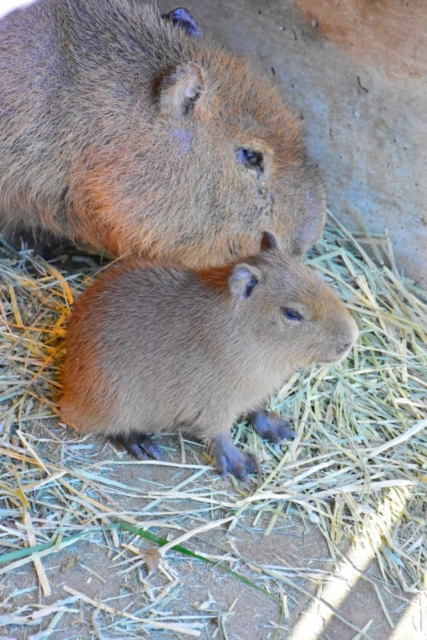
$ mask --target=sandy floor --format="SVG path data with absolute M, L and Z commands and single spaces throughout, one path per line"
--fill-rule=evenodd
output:
M 97 602 L 140 617 L 150 616 L 186 626 L 199 623 L 200 638 L 224 638 L 244 640 L 272 639 L 306 640 L 312 638 L 348 640 L 359 638 L 355 628 L 361 629 L 370 622 L 368 637 L 377 640 L 406 640 L 424 637 L 417 630 L 418 608 L 409 617 L 403 630 L 394 635 L 380 605 L 375 585 L 394 624 L 398 625 L 406 610 L 410 599 L 384 583 L 374 560 L 364 566 L 364 557 L 351 557 L 371 582 L 350 571 L 344 577 L 339 557 L 334 563 L 323 535 L 304 513 L 293 509 L 269 535 L 265 535 L 269 520 L 262 516 L 254 526 L 255 515 L 251 513 L 241 519 L 231 533 L 226 525 L 193 537 L 185 546 L 197 552 L 243 559 L 229 563 L 222 563 L 271 593 L 270 597 L 239 581 L 219 568 L 169 551 L 157 572 L 149 577 L 145 563 L 124 575 L 119 574 L 130 565 L 121 563 L 125 556 L 118 557 L 117 543 L 129 542 L 129 536 L 120 532 L 113 538 L 110 532 L 96 534 L 44 559 L 43 564 L 52 589 L 51 597 L 42 596 L 32 563 L 1 577 L 2 597 L 1 615 L 21 615 L 44 607 L 71 596 L 64 588 L 73 589 L 96 602 L 91 605 L 78 598 L 65 604 L 67 610 L 49 636 L 39 633 L 53 620 L 55 608 L 38 623 L 2 627 L 8 638 L 41 640 L 46 637 L 56 640 L 97 638 L 101 640 L 142 637 L 144 626 L 136 624 L 129 626 L 129 620 L 97 610 Z M 171 467 L 147 466 L 132 462 L 126 454 L 119 452 L 119 460 L 132 463 L 115 467 L 109 478 L 137 489 L 161 485 L 166 488 L 180 484 L 192 475 L 193 471 Z M 102 496 L 88 493 L 105 505 L 113 505 L 119 499 L 121 513 L 137 514 L 148 502 L 142 497 L 120 496 L 120 492 Z M 105 461 L 118 459 L 107 445 L 91 439 L 91 453 Z M 162 521 L 175 522 L 160 516 L 174 504 L 164 502 L 159 509 L 159 527 L 150 531 L 176 538 L 179 533 L 161 526 Z M 177 438 L 164 437 L 161 444 L 170 452 L 168 459 L 178 462 Z M 150 638 L 190 638 L 174 631 L 150 630 Z M 335 611 L 348 622 L 341 622 L 326 606 L 308 595 L 316 595 L 336 606 Z M 231 488 L 211 471 L 212 490 Z M 157 547 L 145 541 L 132 542 L 139 550 Z M 347 556 L 351 553 L 350 541 L 346 539 L 340 547 Z M 188 529 L 196 528 L 200 519 L 186 519 Z M 187 452 L 192 462 L 201 462 L 190 447 Z M 282 579 L 277 581 L 266 572 L 278 571 Z M 153 508 L 150 519 L 155 520 L 157 514 Z

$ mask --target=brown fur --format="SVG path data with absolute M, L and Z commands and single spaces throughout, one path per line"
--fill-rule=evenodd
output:
M 233 422 L 242 414 L 257 408 L 265 398 L 287 380 L 296 369 L 315 362 L 325 363 L 337 361 L 344 357 L 357 337 L 357 327 L 349 313 L 333 291 L 313 270 L 275 248 L 225 266 L 197 271 L 175 265 L 144 263 L 117 267 L 105 274 L 80 297 L 71 316 L 66 339 L 66 356 L 63 380 L 64 393 L 61 405 L 63 419 L 82 433 L 99 432 L 109 435 L 127 434 L 133 431 L 149 433 L 182 428 L 207 441 L 215 442 L 222 436 L 229 436 Z M 301 322 L 288 320 L 282 308 L 296 309 L 304 318 Z M 252 282 L 253 290 L 247 295 L 247 288 Z
M 119 256 L 129 252 L 152 257 L 174 257 L 193 267 L 224 263 L 234 256 L 255 252 L 261 230 L 275 232 L 286 252 L 300 254 L 321 236 L 326 217 L 323 189 L 302 148 L 300 125 L 274 86 L 246 60 L 226 53 L 217 45 L 193 37 L 162 18 L 156 8 L 136 0 L 40 0 L 28 8 L 15 12 L 0 22 L 0 225 L 5 231 L 41 229 Z M 239 161 L 238 149 L 253 148 L 264 155 L 264 171 L 258 172 Z

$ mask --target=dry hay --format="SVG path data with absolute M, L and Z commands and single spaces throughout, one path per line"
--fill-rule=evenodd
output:
M 180 584 L 179 567 L 171 547 L 181 544 L 181 552 L 199 549 L 206 530 L 224 525 L 231 531 L 245 514 L 255 526 L 262 522 L 266 535 L 287 523 L 297 507 L 318 525 L 327 541 L 332 559 L 340 559 L 340 539 L 349 532 L 373 547 L 385 582 L 395 584 L 404 592 L 415 592 L 425 585 L 427 553 L 427 313 L 426 294 L 397 272 L 388 235 L 373 237 L 366 231 L 352 236 L 331 215 L 326 234 L 308 259 L 338 290 L 358 322 L 361 335 L 351 355 L 339 366 L 305 371 L 291 379 L 268 405 L 292 420 L 298 436 L 292 443 L 277 447 L 262 441 L 244 421 L 235 426 L 235 440 L 261 460 L 262 475 L 249 486 L 219 479 L 201 447 L 181 439 L 181 455 L 161 437 L 167 465 L 181 474 L 166 487 L 154 482 L 125 484 L 116 478 L 119 468 L 151 465 L 131 460 L 123 453 L 92 438 L 81 440 L 58 423 L 54 400 L 59 389 L 58 372 L 63 352 L 64 325 L 72 302 L 99 268 L 92 258 L 75 256 L 64 270 L 59 259 L 55 267 L 25 251 L 18 253 L 2 243 L 0 253 L 1 288 L 0 453 L 0 541 L 2 548 L 0 578 L 32 562 L 45 595 L 51 590 L 42 558 L 84 539 L 95 539 L 108 551 L 114 569 L 122 576 L 137 575 L 144 588 L 132 609 L 116 609 L 113 602 L 98 602 L 65 584 L 68 597 L 49 606 L 23 606 L 0 618 L 0 624 L 32 625 L 42 620 L 49 621 L 47 632 L 30 635 L 35 640 L 48 637 L 65 613 L 83 602 L 93 606 L 116 637 L 139 637 L 138 630 L 155 629 L 196 636 L 210 615 L 209 605 L 196 616 L 168 617 L 162 610 Z M 267 588 L 275 597 L 290 586 L 303 593 L 298 574 L 286 573 L 282 567 L 259 566 L 232 549 L 212 550 L 207 559 L 229 568 L 239 568 L 256 588 Z M 156 534 L 169 535 L 166 546 L 142 550 L 136 530 L 160 544 Z M 95 631 L 99 623 L 94 614 L 92 621 Z M 364 251 L 369 244 L 374 260 Z

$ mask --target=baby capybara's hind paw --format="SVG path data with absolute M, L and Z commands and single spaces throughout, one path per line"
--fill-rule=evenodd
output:
M 132 431 L 127 434 L 122 434 L 115 437 L 115 441 L 121 444 L 127 451 L 140 460 L 146 460 L 150 458 L 160 461 L 162 460 L 162 456 L 158 447 L 151 437 L 137 431 Z
M 224 480 L 228 472 L 233 474 L 237 478 L 245 482 L 249 482 L 248 473 L 254 473 L 257 469 L 257 464 L 256 460 L 252 455 L 243 453 L 238 450 L 234 444 L 229 433 L 216 438 L 213 443 L 213 451 L 217 467 Z
M 283 438 L 295 438 L 297 434 L 291 427 L 290 423 L 271 413 L 262 411 L 263 412 L 255 412 L 249 415 L 249 418 L 252 423 L 255 430 L 260 436 L 274 443 L 280 443 Z

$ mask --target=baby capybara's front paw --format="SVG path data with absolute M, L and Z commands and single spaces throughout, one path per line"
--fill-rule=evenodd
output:
M 253 473 L 257 471 L 257 462 L 253 455 L 241 453 L 234 444 L 230 434 L 224 434 L 214 439 L 212 447 L 217 467 L 224 480 L 228 472 L 232 474 L 237 478 L 245 482 L 249 482 L 248 473 Z
M 290 423 L 269 412 L 262 411 L 251 413 L 248 417 L 257 433 L 262 437 L 273 443 L 277 444 L 281 442 L 283 438 L 291 439 L 295 438 L 297 434 L 291 427 Z

